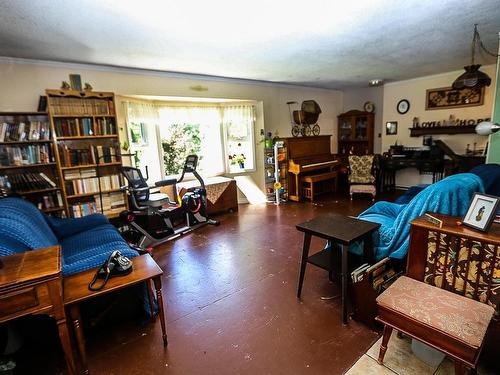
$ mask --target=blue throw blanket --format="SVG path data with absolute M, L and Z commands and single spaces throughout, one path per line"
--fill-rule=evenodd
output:
M 405 257 L 408 251 L 409 243 L 410 222 L 428 212 L 432 212 L 463 217 L 468 208 L 474 192 L 484 192 L 484 187 L 481 178 L 474 174 L 464 173 L 450 176 L 429 186 L 418 194 L 407 204 L 398 204 L 382 201 L 376 203 L 358 216 L 359 219 L 380 223 L 381 227 L 374 236 L 374 252 L 376 261 L 388 256 L 394 258 L 401 259 Z M 357 245 L 350 250 L 358 253 Z

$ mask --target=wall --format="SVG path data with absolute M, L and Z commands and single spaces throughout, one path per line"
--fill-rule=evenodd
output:
M 89 82 L 96 91 L 111 91 L 118 95 L 149 95 L 195 97 L 227 98 L 253 100 L 263 103 L 262 108 L 258 107 L 258 118 L 267 131 L 278 132 L 280 137 L 291 136 L 290 119 L 286 102 L 293 101 L 300 103 L 304 100 L 313 99 L 318 102 L 322 110 L 319 121 L 322 134 L 333 134 L 336 126 L 336 119 L 342 110 L 342 92 L 285 85 L 184 75 L 77 64 L 69 64 L 6 58 L 0 58 L 0 111 L 36 111 L 39 96 L 44 94 L 45 88 L 58 88 L 63 80 L 67 81 L 70 73 L 80 73 L 83 82 Z M 247 175 L 263 190 L 264 184 L 263 143 L 256 143 L 256 171 Z M 119 111 L 118 116 L 119 127 L 125 128 L 123 112 Z M 337 140 L 332 136 L 332 152 L 336 151 Z M 260 140 L 260 129 L 257 125 L 255 139 Z M 195 90 L 197 85 L 207 89 L 203 91 Z
M 480 106 L 426 111 L 425 104 L 426 90 L 434 88 L 447 87 L 461 74 L 462 70 L 404 81 L 386 84 L 383 93 L 383 125 L 388 121 L 398 121 L 398 135 L 385 135 L 385 130 L 382 134 L 382 152 L 386 151 L 396 142 L 401 145 L 412 147 L 422 146 L 422 137 L 410 137 L 409 129 L 412 125 L 412 118 L 418 117 L 420 123 L 428 121 L 442 121 L 447 119 L 451 113 L 458 119 L 474 119 L 491 117 L 495 84 L 496 70 L 495 64 L 480 68 L 492 78 L 492 85 L 486 88 L 485 93 L 484 104 Z M 472 149 L 473 143 L 477 143 L 477 148 L 483 148 L 489 138 L 473 134 L 464 134 L 462 135 L 437 135 L 432 138 L 441 139 L 445 142 L 458 154 L 463 154 L 468 143 Z M 398 172 L 396 178 L 396 184 L 400 186 L 409 186 L 420 183 L 431 183 L 431 175 L 419 175 L 415 169 L 405 169 Z M 396 105 L 402 98 L 410 101 L 410 110 L 402 116 L 397 112 Z
M 382 141 L 381 134 L 382 136 L 383 106 L 383 98 L 384 86 L 379 87 L 368 87 L 364 88 L 348 89 L 344 91 L 343 108 L 343 113 L 353 109 L 362 110 L 365 102 L 369 101 L 373 102 L 375 106 L 374 129 L 374 153 L 381 153 Z
M 487 163 L 493 163 L 500 164 L 500 131 L 499 131 L 489 136 L 489 147 L 487 157 Z M 497 64 L 496 78 L 497 76 L 494 104 L 492 114 L 493 123 L 500 124 L 500 67 L 500 57 Z M 500 44 L 499 46 L 499 54 L 500 52 Z M 500 39 L 500 32 L 499 37 Z

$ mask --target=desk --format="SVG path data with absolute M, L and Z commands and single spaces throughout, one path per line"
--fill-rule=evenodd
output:
M 24 252 L 9 256 L 1 257 L 2 266 L 0 270 L 0 323 L 31 314 L 45 314 L 53 317 L 56 321 L 59 335 L 64 353 L 69 374 L 75 374 L 74 358 L 62 299 L 62 280 L 60 246 L 53 246 L 48 248 Z
M 296 225 L 296 229 L 304 233 L 304 238 L 297 294 L 300 299 L 307 262 L 332 272 L 332 256 L 333 246 L 330 246 L 331 250 L 323 250 L 309 257 L 309 252 L 312 235 L 327 240 L 331 245 L 336 244 L 340 244 L 341 254 L 341 290 L 342 320 L 344 324 L 347 324 L 347 299 L 348 267 L 348 251 L 349 245 L 360 240 L 364 240 L 365 248 L 365 257 L 369 262 L 373 262 L 373 251 L 371 235 L 375 230 L 379 228 L 380 224 L 370 222 L 335 214 L 331 214 L 315 218 L 300 224 Z
M 147 288 L 150 302 L 151 310 L 153 310 L 152 296 L 150 287 L 149 280 L 153 280 L 156 291 L 158 306 L 158 313 L 160 321 L 164 346 L 168 345 L 162 295 L 161 290 L 161 275 L 164 273 L 148 253 L 137 257 L 132 258 L 133 268 L 133 272 L 125 276 L 115 277 L 110 279 L 104 288 L 98 291 L 92 291 L 88 290 L 88 284 L 96 272 L 96 268 L 91 270 L 75 274 L 64 278 L 64 304 L 69 310 L 74 329 L 81 361 L 84 368 L 84 373 L 88 375 L 88 369 L 86 357 L 85 343 L 83 334 L 79 304 L 84 301 L 143 282 L 147 282 Z
M 425 173 L 433 175 L 433 183 L 443 178 L 444 176 L 444 159 L 440 158 L 407 158 L 389 157 L 385 156 L 380 159 L 380 172 L 379 191 L 383 191 L 386 189 L 395 189 L 396 184 L 395 181 L 395 174 L 397 170 L 408 168 L 417 168 L 421 174 Z

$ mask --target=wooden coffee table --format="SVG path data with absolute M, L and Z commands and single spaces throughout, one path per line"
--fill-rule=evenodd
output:
M 129 275 L 111 278 L 103 289 L 96 291 L 89 291 L 88 286 L 97 269 L 93 269 L 64 278 L 64 304 L 68 311 L 74 327 L 80 357 L 85 374 L 89 374 L 86 356 L 85 343 L 82 327 L 80 309 L 79 304 L 84 301 L 137 284 L 142 282 L 146 282 L 151 310 L 153 312 L 153 298 L 150 285 L 148 280 L 153 280 L 158 304 L 158 313 L 160 321 L 164 346 L 168 345 L 162 295 L 161 290 L 161 276 L 163 272 L 157 264 L 149 254 L 146 254 L 132 258 L 133 270 Z
M 330 272 L 333 270 L 333 244 L 339 244 L 341 249 L 341 288 L 342 320 L 344 324 L 347 324 L 347 296 L 348 270 L 348 249 L 350 244 L 361 240 L 365 240 L 364 253 L 366 262 L 373 262 L 373 250 L 372 246 L 371 235 L 375 230 L 379 228 L 380 224 L 340 215 L 336 214 L 330 214 L 315 218 L 300 224 L 296 225 L 297 230 L 304 232 L 304 238 L 297 294 L 300 299 L 307 262 L 313 264 Z M 309 251 L 312 236 L 319 237 L 328 241 L 332 250 L 326 249 L 316 253 L 309 257 Z

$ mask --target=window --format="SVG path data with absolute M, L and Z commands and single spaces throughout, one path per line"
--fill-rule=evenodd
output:
M 155 113 L 145 115 L 144 110 L 129 110 L 129 133 L 132 152 L 140 152 L 140 162 L 141 168 L 146 162 L 156 172 L 150 176 L 156 176 L 159 171 L 163 177 L 180 173 L 187 155 L 192 154 L 198 155 L 199 159 L 198 169 L 201 174 L 208 177 L 225 173 L 238 173 L 255 170 L 255 150 L 254 135 L 255 107 L 251 105 L 184 105 L 153 106 Z M 129 103 L 129 107 L 143 104 Z

